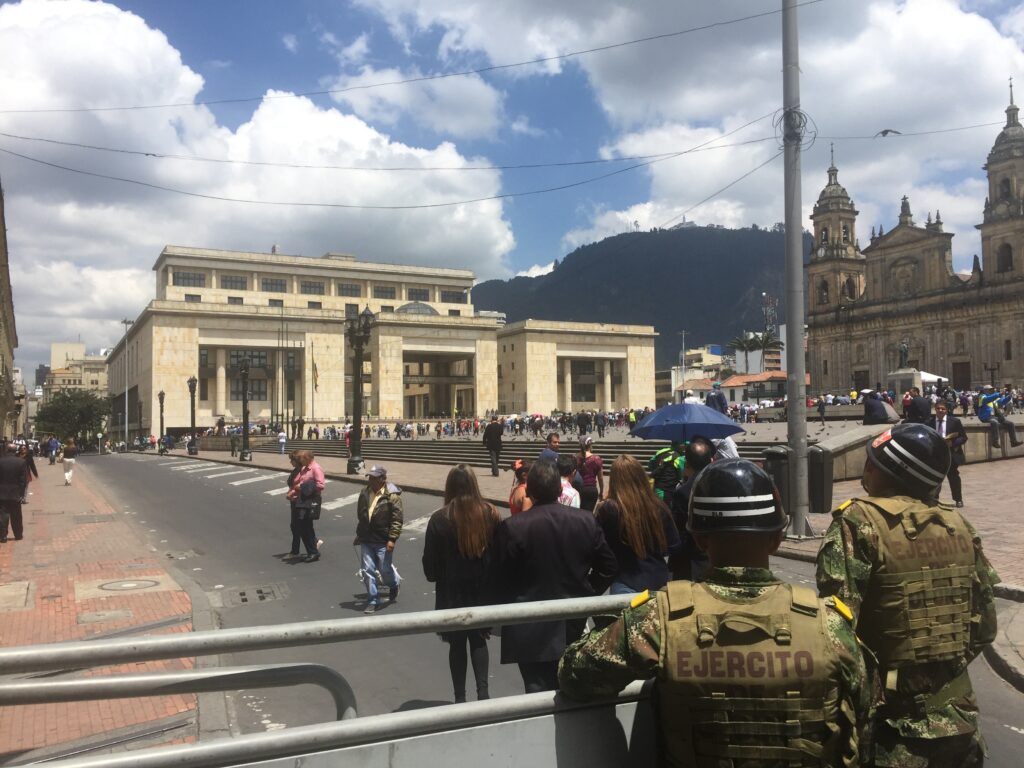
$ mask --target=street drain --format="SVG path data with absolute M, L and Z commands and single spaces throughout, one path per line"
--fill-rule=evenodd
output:
M 160 585 L 158 581 L 149 579 L 138 579 L 134 580 L 122 580 L 109 582 L 99 585 L 99 589 L 107 591 L 112 591 L 116 592 L 123 591 L 132 591 L 145 589 Z
M 283 599 L 287 597 L 289 593 L 287 586 L 279 583 L 267 585 L 248 587 L 224 593 L 222 597 L 224 606 L 234 606 L 238 607 Z

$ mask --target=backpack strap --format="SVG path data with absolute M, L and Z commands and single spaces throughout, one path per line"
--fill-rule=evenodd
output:
M 666 595 L 668 603 L 670 620 L 680 618 L 685 614 L 692 612 L 694 606 L 693 583 L 685 580 L 669 581 L 666 587 Z

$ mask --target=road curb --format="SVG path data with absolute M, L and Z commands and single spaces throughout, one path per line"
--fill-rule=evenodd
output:
M 1013 642 L 1012 637 L 1024 637 L 1024 607 L 1014 604 L 999 611 L 999 626 L 994 642 L 983 649 L 984 656 L 996 674 L 1019 691 L 1024 692 L 1024 659 L 1019 648 Z

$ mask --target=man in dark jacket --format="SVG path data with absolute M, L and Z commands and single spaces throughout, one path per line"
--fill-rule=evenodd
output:
M 16 540 L 22 540 L 23 534 L 22 501 L 27 490 L 28 472 L 25 461 L 13 454 L 5 442 L 0 444 L 0 543 L 7 543 L 9 526 Z
M 932 402 L 929 398 L 922 396 L 919 388 L 913 387 L 909 390 L 911 398 L 906 411 L 906 422 L 924 424 L 928 424 L 933 418 L 931 414 Z
M 502 437 L 504 428 L 496 415 L 491 417 L 490 423 L 485 427 L 482 438 L 482 441 L 490 457 L 492 475 L 496 477 L 499 476 L 499 469 L 500 455 L 502 448 Z
M 393 552 L 403 526 L 403 509 L 400 488 L 387 480 L 386 468 L 374 464 L 367 473 L 368 485 L 360 494 L 357 504 L 357 532 L 354 544 L 360 547 L 363 580 L 367 591 L 367 604 L 363 613 L 372 614 L 379 609 L 378 581 L 389 587 L 389 603 L 395 602 L 399 593 L 401 578 L 393 564 Z
M 879 425 L 889 423 L 889 415 L 885 408 L 885 404 L 879 398 L 877 394 L 871 391 L 863 392 L 863 400 L 864 414 L 863 425 Z
M 962 482 L 959 473 L 959 467 L 966 463 L 964 447 L 968 439 L 967 434 L 960 419 L 948 414 L 948 405 L 944 400 L 935 404 L 935 416 L 932 422 L 927 426 L 932 426 L 939 435 L 945 439 L 950 449 L 951 460 L 947 475 L 953 500 L 957 507 L 963 507 Z
M 491 580 L 495 596 L 499 602 L 523 602 L 593 596 L 602 593 L 610 584 L 617 570 L 617 562 L 594 515 L 588 511 L 557 504 L 562 482 L 555 464 L 548 461 L 536 461 L 527 478 L 528 493 L 534 505 L 531 509 L 506 519 L 498 526 L 494 541 Z M 504 626 L 501 638 L 501 663 L 518 663 L 527 693 L 557 689 L 557 663 L 566 646 L 580 637 L 585 624 L 584 619 Z

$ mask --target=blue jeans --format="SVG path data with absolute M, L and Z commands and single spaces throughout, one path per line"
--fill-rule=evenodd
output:
M 279 442 L 280 452 L 281 455 L 285 454 L 286 450 L 286 442 Z
M 636 590 L 621 582 L 613 582 L 610 586 L 609 591 L 609 595 L 637 594 Z
M 388 551 L 386 544 L 369 543 L 361 543 L 360 548 L 363 580 L 368 594 L 368 604 L 379 604 L 378 586 L 376 572 L 380 574 L 383 584 L 391 588 L 397 587 L 400 583 L 400 577 L 392 562 L 393 552 Z

